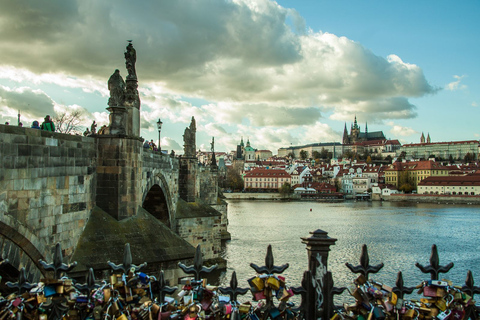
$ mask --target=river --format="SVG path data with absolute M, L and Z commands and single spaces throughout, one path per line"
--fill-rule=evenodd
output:
M 421 273 L 414 263 L 429 265 L 432 244 L 437 244 L 441 266 L 454 261 L 455 267 L 447 274 L 441 274 L 441 278 L 452 280 L 455 285 L 464 285 L 468 269 L 480 284 L 480 206 L 423 204 L 380 202 L 353 202 L 331 203 L 267 201 L 242 201 L 228 200 L 228 229 L 231 234 L 231 240 L 226 243 L 224 257 L 227 261 L 227 271 L 219 277 L 221 285 L 228 285 L 232 272 L 236 271 L 239 286 L 247 287 L 246 280 L 256 274 L 249 264 L 254 263 L 261 266 L 265 264 L 265 257 L 268 244 L 272 245 L 275 265 L 289 263 L 290 267 L 283 273 L 287 280 L 287 285 L 299 286 L 303 273 L 307 268 L 307 252 L 300 238 L 310 236 L 309 232 L 319 229 L 326 231 L 330 237 L 338 239 L 329 254 L 328 269 L 332 271 L 335 286 L 350 286 L 355 277 L 345 266 L 346 261 L 358 266 L 362 245 L 367 244 L 371 264 L 375 265 L 383 262 L 386 266 L 378 273 L 369 277 L 394 287 L 398 271 L 402 271 L 406 286 L 414 286 L 426 279 L 430 279 L 430 275 Z

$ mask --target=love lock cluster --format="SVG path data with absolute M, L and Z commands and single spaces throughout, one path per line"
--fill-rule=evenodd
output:
M 200 277 L 200 273 L 208 273 L 217 266 L 206 268 L 202 263 L 200 248 L 198 246 L 193 266 L 178 265 L 187 273 L 196 276 L 183 279 L 181 288 L 167 286 L 162 270 L 157 277 L 139 271 L 147 264 L 133 265 L 129 246 L 127 243 L 122 264 L 107 263 L 112 267 L 112 272 L 108 280 L 96 280 L 93 269 L 89 270 L 84 284 L 77 283 L 66 276 L 60 277 L 62 273 L 70 271 L 76 264 L 67 265 L 62 262 L 61 249 L 58 245 L 53 263 L 43 263 L 45 270 L 53 270 L 53 278 L 42 279 L 39 283 L 31 284 L 26 280 L 25 269 L 21 269 L 17 283 L 6 282 L 6 286 L 17 291 L 5 297 L 0 296 L 0 320 L 38 320 L 146 320 L 181 319 L 185 320 L 226 319 L 236 320 L 245 319 L 257 320 L 262 319 L 296 319 L 302 311 L 287 301 L 296 292 L 305 292 L 298 288 L 288 288 L 284 277 L 272 274 L 283 271 L 273 265 L 270 248 L 266 267 L 258 267 L 261 272 L 249 281 L 251 288 L 239 288 L 237 282 L 236 273 L 233 272 L 229 287 L 218 287 L 207 284 L 207 280 Z M 253 295 L 252 301 L 239 303 L 236 296 L 246 294 L 250 289 Z M 270 272 L 264 275 L 262 270 Z
M 476 312 L 475 302 L 470 295 L 462 291 L 462 287 L 454 286 L 452 282 L 447 280 L 432 280 L 424 281 L 416 287 L 418 290 L 417 294 L 423 294 L 423 297 L 419 299 L 404 299 L 402 290 L 399 292 L 390 286 L 371 280 L 368 281 L 364 275 L 360 275 L 354 282 L 355 286 L 350 292 L 355 299 L 355 304 L 351 305 L 345 305 L 341 308 L 336 310 L 334 315 L 331 320 L 347 319 L 368 320 L 396 320 L 400 319 L 405 320 L 414 320 L 418 319 L 435 320 L 460 320 L 468 318 L 468 315 Z

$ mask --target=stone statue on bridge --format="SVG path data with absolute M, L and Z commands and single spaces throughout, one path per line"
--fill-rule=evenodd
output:
M 108 88 L 110 92 L 110 97 L 108 101 L 108 105 L 111 106 L 122 106 L 124 105 L 125 97 L 125 83 L 123 79 L 120 74 L 120 72 L 117 68 L 115 71 L 109 79 L 108 82 Z
M 195 157 L 196 155 L 196 123 L 194 118 L 192 115 L 192 118 L 190 126 L 186 128 L 185 129 L 183 137 L 184 139 L 184 156 L 187 157 Z
M 136 58 L 136 51 L 133 47 L 133 44 L 129 41 L 130 42 L 128 45 L 124 54 L 126 61 L 126 67 L 128 72 L 127 79 L 127 80 L 131 79 L 135 79 L 136 81 L 137 77 L 135 68 Z

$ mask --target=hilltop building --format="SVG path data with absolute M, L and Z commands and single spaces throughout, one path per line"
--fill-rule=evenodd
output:
M 368 132 L 368 127 L 366 122 L 365 127 L 365 132 L 361 132 L 360 125 L 358 127 L 356 115 L 354 121 L 354 122 L 351 126 L 350 130 L 350 134 L 348 133 L 346 123 L 345 124 L 343 136 L 343 141 L 342 139 L 344 145 L 353 144 L 360 142 L 376 140 L 386 140 L 386 139 L 382 131 Z
M 397 151 L 397 156 L 401 155 L 405 158 L 418 159 L 427 159 L 433 156 L 447 160 L 451 157 L 455 160 L 463 160 L 467 154 L 470 154 L 472 161 L 478 159 L 479 151 L 479 141 L 477 140 L 454 141 L 446 142 L 431 142 L 430 135 L 425 139 L 423 132 L 419 143 L 413 144 L 406 144 L 400 147 Z

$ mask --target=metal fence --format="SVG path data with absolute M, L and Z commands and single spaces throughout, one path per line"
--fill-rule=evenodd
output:
M 473 299 L 475 294 L 480 294 L 480 287 L 475 286 L 472 274 L 469 270 L 464 286 L 456 286 L 448 281 L 439 280 L 439 274 L 448 272 L 454 264 L 440 265 L 436 245 L 432 246 L 430 265 L 415 264 L 423 273 L 430 274 L 430 278 L 415 287 L 404 287 L 402 272 L 398 273 L 395 287 L 369 280 L 369 275 L 376 273 L 383 267 L 383 263 L 370 266 L 367 245 L 362 246 L 359 265 L 346 264 L 347 268 L 359 275 L 352 281 L 353 287 L 349 291 L 355 299 L 355 304 L 334 306 L 334 296 L 342 293 L 347 289 L 334 287 L 331 272 L 327 270 L 328 253 L 336 241 L 324 231 L 316 230 L 302 240 L 308 252 L 308 270 L 304 272 L 301 285 L 297 287 L 291 286 L 281 274 L 288 268 L 289 264 L 275 265 L 271 246 L 267 247 L 265 265 L 249 264 L 256 273 L 243 287 L 239 286 L 235 271 L 231 274 L 230 287 L 211 286 L 201 277 L 215 270 L 216 266 L 204 267 L 200 246 L 197 247 L 193 265 L 189 266 L 180 263 L 179 267 L 191 277 L 183 282 L 181 287 L 168 287 L 162 270 L 156 275 L 147 275 L 141 271 L 147 264 L 133 265 L 129 244 L 126 245 L 122 264 L 107 262 L 111 269 L 110 279 L 95 280 L 94 270 L 90 269 L 83 284 L 65 276 L 77 263 L 64 264 L 60 246 L 57 244 L 53 263 L 39 262 L 51 278 L 42 279 L 40 283 L 29 283 L 25 276 L 26 271 L 22 268 L 17 282 L 6 282 L 11 291 L 6 297 L 0 296 L 0 319 L 72 319 L 76 320 L 93 319 L 139 319 L 143 320 L 158 319 L 310 319 L 404 320 L 425 319 L 447 320 L 478 319 L 479 312 Z M 419 300 L 405 298 L 416 289 L 424 296 Z M 301 295 L 301 303 L 296 305 L 288 301 L 294 295 Z M 242 303 L 237 298 L 250 292 L 251 299 Z M 5 259 L 0 263 L 9 263 Z

